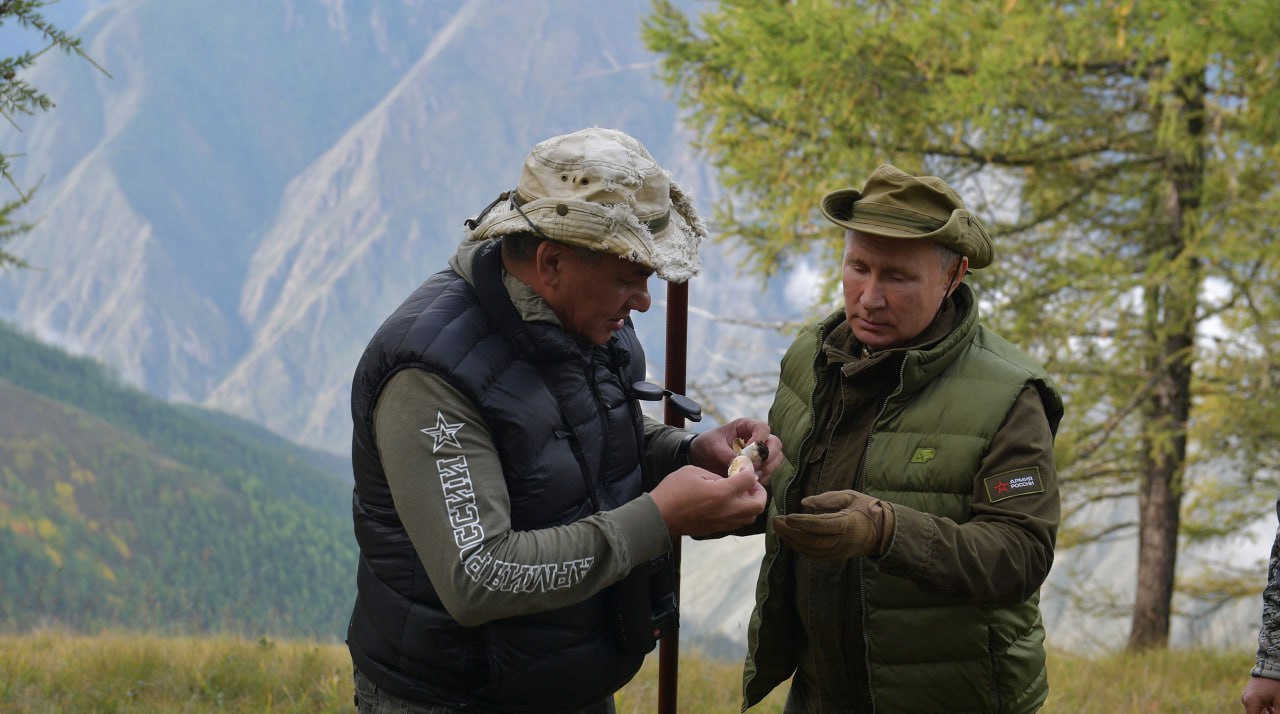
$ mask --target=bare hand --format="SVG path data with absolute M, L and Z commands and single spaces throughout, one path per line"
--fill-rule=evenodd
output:
M 1280 714 L 1280 680 L 1256 676 L 1251 678 L 1242 695 L 1241 700 L 1247 714 Z
M 752 523 L 765 507 L 767 495 L 750 469 L 743 469 L 726 478 L 695 466 L 686 466 L 668 475 L 652 490 L 651 495 L 663 516 L 670 534 L 674 537 L 715 535 L 736 529 Z
M 768 423 L 759 420 L 742 418 L 736 419 L 698 436 L 690 445 L 690 463 L 714 473 L 723 474 L 737 453 L 733 445 L 734 439 L 741 439 L 745 442 L 764 441 L 768 450 L 768 456 L 756 475 L 761 484 L 767 484 L 773 472 L 782 463 L 782 444 L 776 436 L 772 435 Z

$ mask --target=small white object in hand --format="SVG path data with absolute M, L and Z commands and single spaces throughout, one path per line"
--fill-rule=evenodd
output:
M 739 438 L 734 438 L 733 447 L 738 451 L 738 455 L 732 460 L 728 468 L 728 475 L 732 475 L 744 467 L 749 465 L 759 478 L 759 470 L 768 457 L 768 447 L 764 441 L 758 441 L 747 443 Z

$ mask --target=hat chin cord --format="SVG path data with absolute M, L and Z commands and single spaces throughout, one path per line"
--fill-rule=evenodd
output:
M 524 213 L 518 201 L 512 200 L 511 204 L 525 221 L 535 235 L 545 241 L 555 241 L 547 235 L 528 218 L 527 214 Z
M 474 218 L 468 219 L 464 221 L 464 225 L 470 230 L 474 230 L 484 219 L 491 211 L 495 207 L 501 202 L 509 199 L 513 192 L 509 191 L 503 191 Z
M 934 315 L 929 324 L 932 325 L 940 316 L 954 287 L 958 284 L 956 280 L 959 272 L 960 261 L 957 261 L 955 268 L 950 275 L 946 291 Z M 876 351 L 863 343 L 861 346 L 860 355 L 862 359 L 867 359 Z
M 957 278 L 959 274 L 959 269 L 964 257 L 958 260 L 950 276 L 947 287 L 931 322 L 936 321 L 941 314 L 954 288 L 958 285 Z
M 534 235 L 545 241 L 554 241 L 530 220 L 522 209 L 519 202 L 512 199 L 515 191 L 504 191 L 484 208 L 478 216 L 464 221 L 464 225 L 469 229 L 474 231 L 483 221 L 486 216 L 500 203 L 507 200 L 511 200 L 511 205 L 525 221 Z

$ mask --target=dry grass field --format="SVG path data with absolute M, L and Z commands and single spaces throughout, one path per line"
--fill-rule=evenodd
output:
M 350 663 L 344 646 L 336 644 L 225 638 L 169 638 L 125 633 L 84 637 L 46 631 L 18 636 L 0 636 L 0 712 L 190 712 L 353 712 Z M 1043 712 L 1068 714 L 1167 713 L 1210 714 L 1242 712 L 1238 699 L 1253 658 L 1248 652 L 1169 651 L 1141 655 L 1086 659 L 1058 654 L 1050 655 L 1051 696 Z M 685 651 L 680 662 L 679 711 L 692 713 L 737 712 L 740 705 L 740 665 L 707 659 Z M 617 697 L 619 714 L 657 712 L 657 654 Z M 781 711 L 785 686 L 750 712 L 754 714 L 773 714 Z

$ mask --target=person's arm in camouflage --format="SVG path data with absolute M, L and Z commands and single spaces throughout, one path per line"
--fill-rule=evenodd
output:
M 1267 585 L 1263 593 L 1262 624 L 1259 635 L 1259 645 L 1255 665 L 1251 673 L 1252 677 L 1242 696 L 1242 702 L 1248 714 L 1258 714 L 1269 711 L 1280 712 L 1280 528 L 1278 528 L 1271 552 Z M 1280 501 L 1277 501 L 1277 516 L 1280 520 Z

